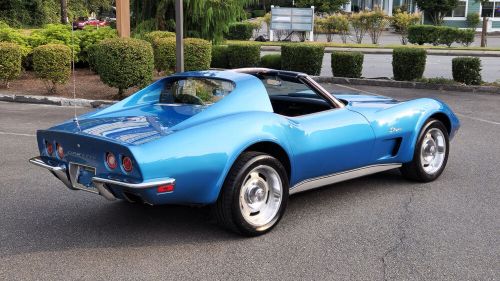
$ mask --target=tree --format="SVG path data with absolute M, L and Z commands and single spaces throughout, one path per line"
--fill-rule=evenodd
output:
M 200 37 L 217 43 L 222 41 L 224 33 L 228 31 L 229 24 L 245 18 L 246 14 L 243 8 L 250 4 L 258 2 L 255 0 L 184 0 L 185 30 L 188 37 Z M 151 0 L 134 0 L 131 4 L 134 10 L 134 22 L 136 26 L 147 21 L 154 20 L 154 26 L 161 29 L 167 23 L 175 19 L 174 0 L 161 0 L 157 1 Z
M 66 24 L 68 23 L 68 19 L 67 0 L 60 0 L 61 10 L 61 22 L 62 24 Z
M 483 13 L 483 20 L 481 38 L 481 47 L 486 47 L 487 45 L 487 32 L 488 22 L 488 18 L 485 13 L 484 15 Z M 476 3 L 479 3 L 484 6 L 490 0 L 476 0 Z
M 460 0 L 417 0 L 416 2 L 418 7 L 428 15 L 435 25 L 441 25 L 446 14 L 450 12 L 458 6 Z
M 309 7 L 314 6 L 316 11 L 321 12 L 329 13 L 333 13 L 341 11 L 342 5 L 348 4 L 351 1 L 347 0 L 296 0 L 294 4 L 298 7 Z

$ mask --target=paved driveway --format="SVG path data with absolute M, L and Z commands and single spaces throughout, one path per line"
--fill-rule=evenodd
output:
M 0 104 L 0 280 L 217 280 L 498 280 L 500 273 L 500 96 L 430 91 L 359 87 L 363 90 L 405 99 L 428 96 L 438 97 L 448 102 L 461 117 L 462 129 L 454 141 L 447 170 L 438 181 L 428 184 L 409 183 L 394 171 L 354 180 L 292 197 L 285 217 L 274 231 L 264 236 L 255 238 L 241 238 L 218 228 L 210 218 L 207 209 L 172 206 L 153 207 L 117 202 L 111 203 L 95 195 L 70 191 L 44 170 L 29 165 L 26 160 L 37 153 L 33 134 L 37 128 L 43 128 L 72 117 L 74 108 L 5 103 Z M 345 86 L 327 85 L 330 90 L 353 91 Z M 87 110 L 79 108 L 78 114 Z

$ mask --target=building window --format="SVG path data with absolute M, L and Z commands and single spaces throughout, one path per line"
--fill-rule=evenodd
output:
M 500 1 L 491 1 L 482 5 L 481 17 L 485 17 L 500 18 Z
M 467 5 L 467 1 L 465 0 L 461 0 L 456 8 L 448 13 L 447 13 L 446 17 L 465 17 L 466 15 Z

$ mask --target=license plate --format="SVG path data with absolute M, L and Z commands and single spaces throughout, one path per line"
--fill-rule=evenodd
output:
M 71 183 L 74 188 L 94 193 L 98 194 L 99 193 L 98 189 L 94 186 L 92 182 L 92 178 L 96 175 L 96 168 L 94 167 L 73 163 L 69 163 L 69 172 Z

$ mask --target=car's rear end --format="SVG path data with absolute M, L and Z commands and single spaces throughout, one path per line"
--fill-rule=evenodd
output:
M 39 130 L 37 136 L 40 156 L 29 159 L 31 163 L 49 170 L 71 190 L 81 190 L 101 195 L 110 200 L 118 198 L 133 201 L 138 201 L 150 204 L 156 204 L 158 199 L 158 193 L 168 193 L 173 191 L 176 180 L 169 178 L 163 178 L 144 180 L 139 164 L 126 143 L 81 132 L 77 133 L 65 131 L 51 130 Z

